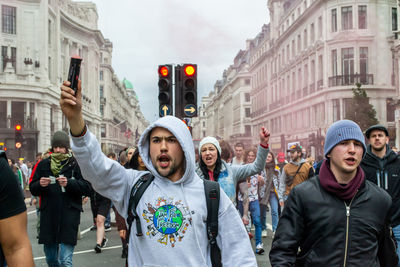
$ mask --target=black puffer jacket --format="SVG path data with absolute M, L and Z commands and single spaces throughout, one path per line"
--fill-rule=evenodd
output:
M 88 196 L 90 192 L 90 184 L 82 178 L 80 169 L 75 159 L 72 157 L 59 173 L 68 178 L 67 186 L 65 188 L 65 193 L 62 194 L 61 187 L 57 182 L 46 187 L 41 187 L 39 183 L 41 177 L 45 177 L 54 176 L 50 168 L 50 158 L 43 160 L 39 163 L 30 186 L 30 190 L 33 195 L 41 197 L 40 210 L 40 225 L 39 244 L 46 244 L 63 243 L 71 245 L 76 245 L 78 228 L 80 221 L 80 214 L 82 211 L 82 195 Z
M 393 151 L 387 145 L 386 147 L 387 151 L 385 156 L 382 158 L 375 156 L 371 151 L 371 146 L 369 145 L 365 156 L 361 163 L 361 166 L 364 170 L 366 179 L 371 181 L 387 191 L 392 198 L 391 219 L 391 225 L 396 226 L 400 224 L 400 157 Z
M 290 194 L 277 229 L 270 253 L 270 260 L 273 267 L 280 266 L 345 266 L 349 267 L 353 266 L 374 267 L 379 266 L 386 267 L 397 266 L 397 258 L 393 241 L 390 237 L 389 228 L 389 211 L 391 203 L 390 196 L 383 190 L 368 181 L 364 182 L 351 202 L 347 204 L 342 200 L 322 188 L 318 176 L 316 176 L 294 188 Z M 350 207 L 346 213 L 346 205 Z M 301 252 L 297 253 L 300 246 Z

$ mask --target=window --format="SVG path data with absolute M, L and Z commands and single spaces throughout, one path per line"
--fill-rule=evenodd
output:
M 332 9 L 331 12 L 331 30 L 332 32 L 336 32 L 337 30 L 337 11 L 336 9 Z
M 352 7 L 350 6 L 346 7 L 342 7 L 342 30 L 348 30 L 353 28 L 352 13 Z
M 332 50 L 332 76 L 336 76 L 338 75 L 337 66 L 337 50 L 335 49 L 336 50 Z
M 203 127 L 205 127 L 205 121 L 202 122 Z
M 338 99 L 334 99 L 332 100 L 333 102 L 333 120 L 334 122 L 338 120 L 340 120 L 340 100 Z
M 48 44 L 51 45 L 51 36 L 52 24 L 51 20 L 48 20 Z
M 315 27 L 313 22 L 311 25 L 310 34 L 311 34 L 310 39 L 312 45 L 315 41 Z
M 104 106 L 102 103 L 100 106 L 100 112 L 101 116 L 104 116 Z
M 291 47 L 292 46 L 291 48 L 292 52 L 291 51 L 292 55 L 292 58 L 294 58 L 296 53 L 295 52 L 295 41 L 293 38 L 292 43 Z
M 366 84 L 367 80 L 368 68 L 368 47 L 360 47 L 360 60 L 359 58 L 360 66 L 360 81 L 362 84 Z
M 307 29 L 304 29 L 304 40 L 303 38 L 304 43 L 303 48 L 306 49 L 308 45 L 307 34 Z
M 106 126 L 105 125 L 101 125 L 101 137 L 104 138 L 106 137 Z
M 11 58 L 8 58 L 8 47 L 6 46 L 2 46 L 2 52 L 1 50 L 2 56 L 1 54 L 3 65 L 3 71 L 5 68 L 8 60 L 12 62 L 12 66 L 16 71 L 16 49 L 15 47 L 11 47 Z
M 323 56 L 321 55 L 319 55 L 318 60 L 318 81 L 322 81 L 323 79 L 324 68 L 323 63 Z
M 392 8 L 392 31 L 396 31 L 398 30 L 397 19 L 397 8 Z
M 6 128 L 7 126 L 7 101 L 0 101 L 0 128 Z
M 358 6 L 358 28 L 361 29 L 366 29 L 367 27 L 367 6 L 363 5 L 359 5 L 361 6 Z
M 250 117 L 251 113 L 250 115 L 250 108 L 245 108 L 245 117 Z
M 100 81 L 103 81 L 103 71 L 100 71 L 100 78 L 99 76 Z
M 354 76 L 353 78 L 354 70 L 354 49 L 352 48 L 342 48 L 342 72 L 344 80 L 344 85 L 347 85 L 355 83 L 354 82 Z
M 300 33 L 297 37 L 297 48 L 299 54 L 301 51 L 301 36 Z
M 245 102 L 250 102 L 250 93 L 245 93 Z
M 49 55 L 48 60 L 48 72 L 49 80 L 52 81 L 52 70 L 53 68 L 52 63 L 52 59 Z
M 104 96 L 104 86 L 102 85 L 100 85 L 100 98 L 103 98 Z
M 322 36 L 322 30 L 323 32 L 322 26 L 323 28 L 322 21 L 322 17 L 321 15 L 318 19 L 318 38 L 321 38 Z
M 245 135 L 247 136 L 251 136 L 251 126 L 249 125 L 245 125 Z
M 2 5 L 2 31 L 3 33 L 12 34 L 16 34 L 16 7 L 6 6 L 7 5 Z
M 250 79 L 246 79 L 245 82 L 246 85 L 250 85 Z

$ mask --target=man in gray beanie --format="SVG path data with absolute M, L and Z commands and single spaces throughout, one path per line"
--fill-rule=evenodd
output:
M 360 128 L 357 124 L 349 120 L 342 120 L 333 123 L 327 131 L 324 149 L 325 160 L 322 165 L 319 174 L 297 186 L 291 191 L 277 229 L 270 253 L 270 259 L 272 266 L 324 266 L 397 266 L 398 261 L 393 241 L 389 231 L 391 198 L 385 191 L 364 178 L 364 173 L 359 165 L 366 152 L 364 137 Z

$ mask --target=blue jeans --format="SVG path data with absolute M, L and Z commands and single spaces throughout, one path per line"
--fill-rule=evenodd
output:
M 269 201 L 271 209 L 272 227 L 273 232 L 275 232 L 276 231 L 279 220 L 279 211 L 278 213 L 279 205 L 279 201 L 275 193 L 273 192 L 270 193 Z
M 44 244 L 44 250 L 46 258 L 46 261 L 49 267 L 72 267 L 73 265 L 72 259 L 74 248 L 74 246 L 66 244 L 60 243 L 62 244 Z
M 400 225 L 398 225 L 392 228 L 392 230 L 397 244 L 397 248 L 396 252 L 399 259 L 400 259 Z M 399 264 L 398 266 L 400 267 L 400 262 L 399 260 Z
M 255 228 L 255 237 L 256 245 L 260 244 L 262 242 L 261 239 L 262 229 L 260 217 L 260 208 L 259 201 L 257 200 L 253 201 L 250 201 L 249 206 L 249 210 L 251 214 L 252 223 L 254 224 Z M 238 208 L 241 215 L 243 216 L 243 203 L 244 202 L 240 201 L 238 203 Z

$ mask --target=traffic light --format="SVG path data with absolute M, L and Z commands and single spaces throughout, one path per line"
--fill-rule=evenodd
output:
M 23 138 L 22 133 L 22 128 L 21 124 L 16 124 L 15 127 L 15 147 L 19 149 L 20 148 L 22 147 Z
M 167 115 L 171 115 L 172 107 L 172 73 L 172 65 L 159 65 L 158 69 L 159 81 L 158 80 L 159 93 L 158 97 L 159 101 L 159 113 L 160 117 L 166 116 Z
M 181 73 L 180 75 L 181 99 L 182 102 L 181 107 L 183 107 L 183 113 L 185 117 L 193 117 L 197 116 L 197 64 L 183 64 L 180 69 Z

